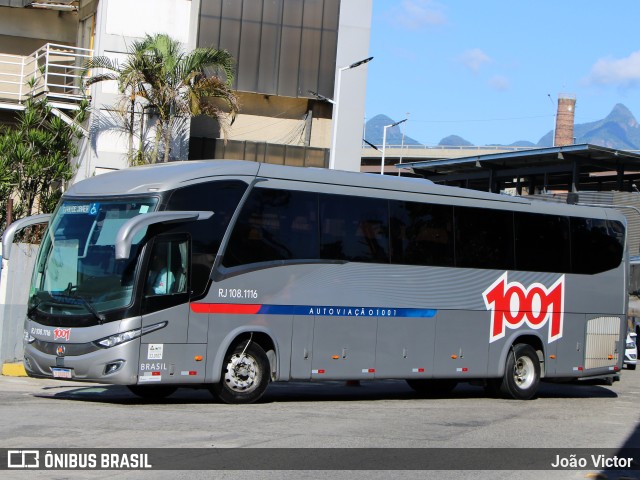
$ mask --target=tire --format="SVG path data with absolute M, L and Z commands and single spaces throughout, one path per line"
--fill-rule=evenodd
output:
M 507 357 L 504 376 L 499 386 L 499 389 L 503 397 L 521 400 L 528 400 L 533 398 L 537 393 L 540 381 L 540 374 L 541 370 L 538 356 L 534 348 L 526 344 L 517 344 L 512 347 Z
M 256 342 L 250 342 L 247 347 L 246 342 L 242 342 L 226 355 L 222 369 L 220 382 L 211 386 L 212 395 L 222 402 L 230 404 L 247 404 L 255 402 L 262 397 L 270 381 L 270 366 L 269 361 L 263 349 Z
M 627 367 L 628 370 L 636 370 L 636 364 L 628 364 Z
M 132 392 L 132 393 L 141 398 L 148 400 L 156 400 L 163 399 L 169 396 L 177 391 L 177 387 L 166 385 L 153 386 L 143 385 L 130 385 L 126 387 Z
M 457 385 L 458 381 L 447 379 L 407 379 L 406 382 L 412 389 L 422 395 L 431 396 L 439 396 L 446 395 L 452 392 Z

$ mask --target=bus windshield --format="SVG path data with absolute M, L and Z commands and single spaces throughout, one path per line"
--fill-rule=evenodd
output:
M 134 274 L 140 243 L 146 232 L 142 231 L 134 238 L 129 259 L 115 261 L 115 238 L 120 227 L 128 220 L 138 215 L 154 211 L 159 200 L 153 197 L 122 200 L 98 201 L 84 201 L 70 200 L 63 202 L 55 212 L 41 246 L 34 271 L 29 302 L 29 314 L 37 310 L 50 315 L 58 314 L 91 316 L 100 324 L 104 319 L 102 312 L 125 307 L 132 302 Z

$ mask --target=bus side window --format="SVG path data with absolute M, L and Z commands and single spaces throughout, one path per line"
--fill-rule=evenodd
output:
M 570 217 L 571 233 L 571 243 L 572 273 L 595 274 L 615 268 L 621 263 L 624 250 L 623 240 L 617 232 L 624 227 L 616 222 L 615 230 L 610 227 L 612 222 L 602 219 L 594 219 Z
M 453 211 L 453 206 L 412 202 L 396 201 L 391 201 L 390 207 L 392 250 L 392 263 L 413 265 L 454 266 Z
M 205 182 L 187 186 L 177 189 L 171 196 L 168 203 L 167 210 L 192 210 L 194 206 L 194 199 L 197 199 L 198 210 L 213 211 L 214 215 L 207 220 L 177 224 L 175 232 L 186 232 L 190 237 L 190 250 L 189 284 L 188 289 L 196 296 L 203 294 L 207 286 L 213 264 L 232 216 L 239 202 L 247 187 L 246 183 L 235 180 L 219 180 L 212 182 Z
M 516 270 L 555 272 L 563 273 L 571 271 L 570 257 L 570 235 L 569 218 L 563 216 L 522 212 L 515 212 L 515 242 Z
M 256 188 L 251 193 L 237 221 L 222 262 L 225 267 L 230 267 L 265 262 L 318 259 L 317 193 L 311 192 Z
M 154 244 L 149 265 L 149 270 L 145 287 L 145 294 L 149 296 L 156 295 L 169 295 L 187 292 L 188 284 L 188 240 L 161 240 Z
M 515 267 L 514 251 L 514 237 L 513 212 L 504 210 L 468 207 L 454 207 L 455 243 L 455 259 L 456 267 L 465 268 L 485 268 L 507 270 Z
M 320 198 L 320 258 L 330 260 L 342 260 L 375 263 L 389 263 L 389 226 L 388 200 L 364 197 L 324 194 Z

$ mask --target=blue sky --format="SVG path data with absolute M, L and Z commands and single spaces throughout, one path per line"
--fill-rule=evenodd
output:
M 405 134 L 427 145 L 436 145 L 444 136 L 456 134 L 477 145 L 497 143 L 509 144 L 519 140 L 537 141 L 554 127 L 558 93 L 576 94 L 576 123 L 585 123 L 605 118 L 617 103 L 625 104 L 635 116 L 640 116 L 640 0 L 447 0 L 373 0 L 370 53 L 375 58 L 368 65 L 366 119 L 382 113 L 397 121 L 408 117 Z

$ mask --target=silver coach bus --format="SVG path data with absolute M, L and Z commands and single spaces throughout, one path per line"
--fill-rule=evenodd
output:
M 91 178 L 73 185 L 63 197 L 49 223 L 34 270 L 24 334 L 24 365 L 30 376 L 126 385 L 141 397 L 164 397 L 180 387 L 208 387 L 216 398 L 229 403 L 249 403 L 261 398 L 270 381 L 405 379 L 412 388 L 424 394 L 449 391 L 459 382 L 481 382 L 491 391 L 510 398 L 529 399 L 536 395 L 541 380 L 615 376 L 622 366 L 626 328 L 627 284 L 624 217 L 614 210 L 556 204 L 435 185 L 430 181 L 235 161 L 193 161 L 132 168 Z

